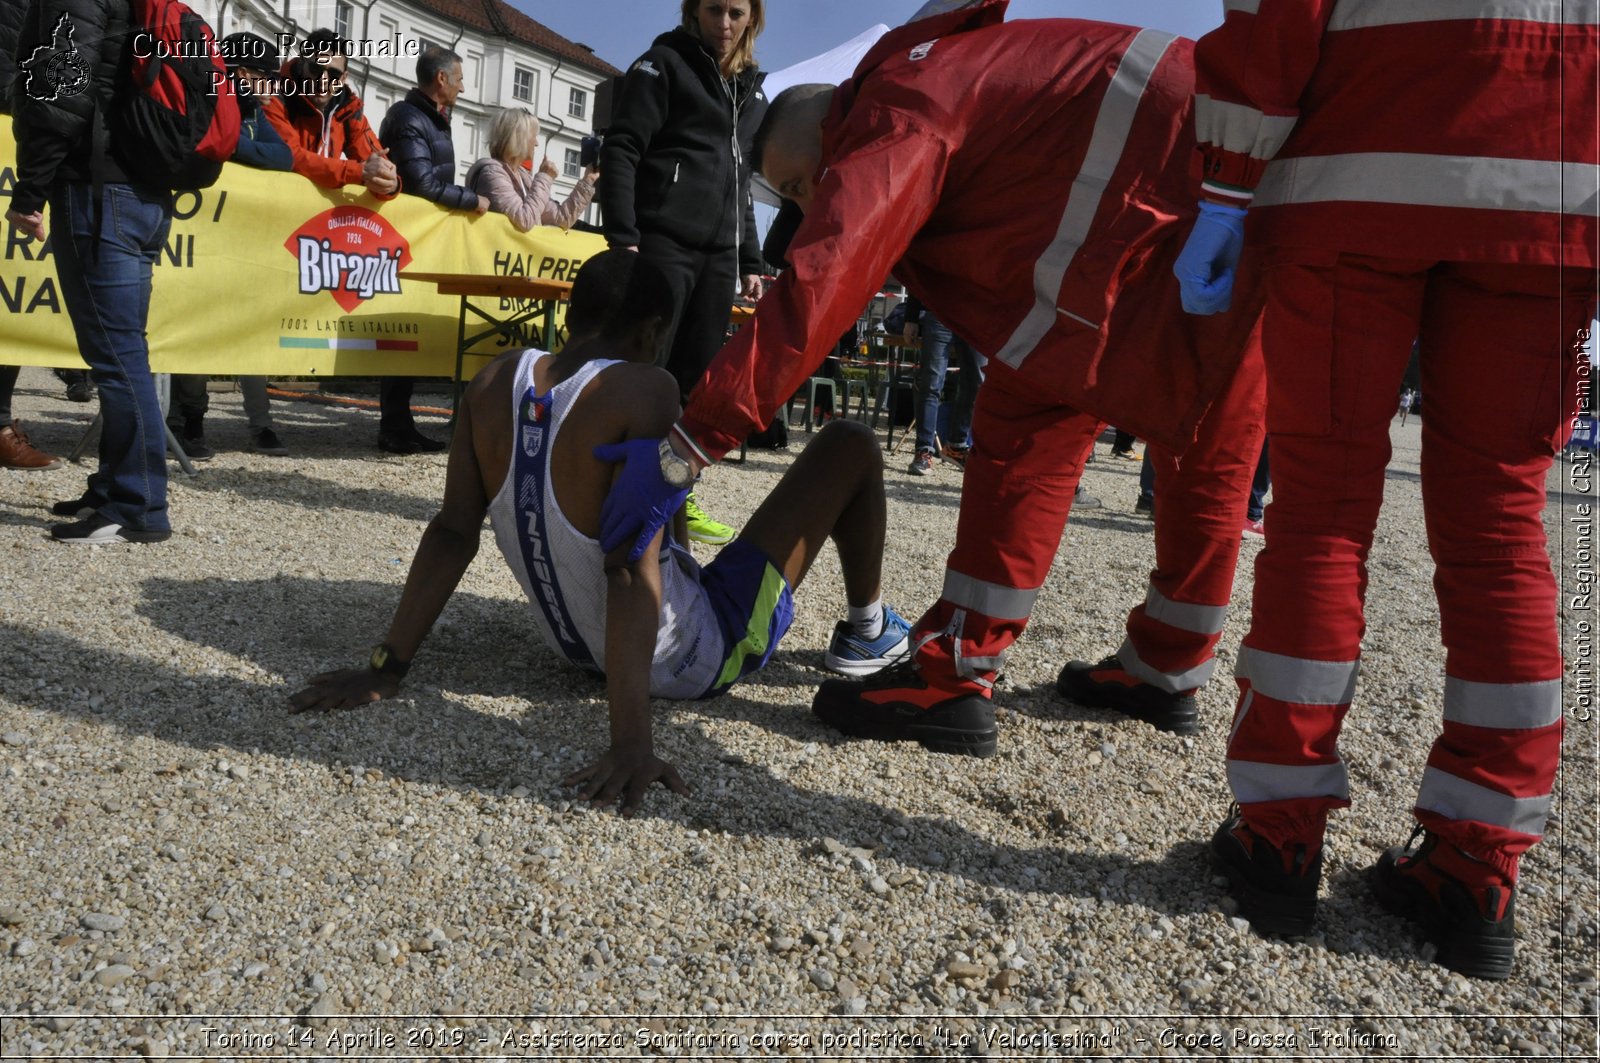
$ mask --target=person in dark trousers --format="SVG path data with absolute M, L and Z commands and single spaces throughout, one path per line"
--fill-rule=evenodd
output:
M 417 86 L 387 111 L 378 136 L 399 172 L 402 191 L 437 203 L 445 207 L 481 215 L 489 209 L 489 199 L 454 181 L 456 164 L 450 125 L 451 110 L 465 88 L 461 57 L 448 49 L 431 45 L 424 48 L 417 62 Z M 380 393 L 381 415 L 378 445 L 381 450 L 402 454 L 443 450 L 446 444 L 418 432 L 410 409 L 414 377 L 384 377 Z
M 11 414 L 11 400 L 19 374 L 20 366 L 0 365 L 0 468 L 24 470 L 38 470 L 58 467 L 60 459 L 33 446 L 21 426 L 16 423 Z M 8 0 L 0 6 L 0 109 L 10 113 L 10 92 L 16 73 L 14 54 L 26 7 L 20 0 Z M 84 398 L 88 399 L 86 379 L 83 384 Z M 58 375 L 73 371 L 57 370 Z
M 282 58 L 276 44 L 254 33 L 238 32 L 219 40 L 218 47 L 236 91 L 241 114 L 240 138 L 231 160 L 260 169 L 287 171 L 293 170 L 294 154 L 263 113 L 264 102 L 275 95 Z M 206 374 L 175 374 L 171 377 L 172 395 L 169 424 L 189 458 L 202 461 L 215 455 L 204 436 L 203 418 L 210 408 Z M 239 376 L 252 443 L 256 452 L 284 456 L 289 452 L 277 435 L 271 417 L 264 375 Z
M 921 339 L 921 349 L 915 383 L 917 417 L 916 449 L 908 470 L 913 475 L 928 475 L 940 454 L 963 468 L 966 460 L 972 418 L 982 371 L 978 353 L 964 340 L 924 307 L 914 294 L 908 297 L 903 335 L 909 343 Z M 939 412 L 947 373 L 953 360 L 956 364 L 958 389 L 950 422 L 950 438 L 941 442 L 937 436 Z
M 18 170 L 7 220 L 25 240 L 46 240 L 46 205 L 55 231 L 51 242 L 62 296 L 82 355 L 99 390 L 102 421 L 98 466 L 81 497 L 55 504 L 52 513 L 78 519 L 52 528 L 52 538 L 67 543 L 154 543 L 171 537 L 167 498 L 166 440 L 146 339 L 153 266 L 167 238 L 173 211 L 170 191 L 132 182 L 126 168 L 127 153 L 141 147 L 96 136 L 97 113 L 109 113 L 123 76 L 123 42 L 132 31 L 127 0 L 32 0 L 24 17 L 17 55 L 29 57 L 20 63 L 13 102 Z
M 663 363 L 674 376 L 685 401 L 726 338 L 731 303 L 736 290 L 751 300 L 761 296 L 761 250 L 755 227 L 748 155 L 767 105 L 754 55 L 754 42 L 764 26 L 764 0 L 682 0 L 681 26 L 656 38 L 651 48 L 629 68 L 602 150 L 599 195 L 604 217 L 604 233 L 611 247 L 638 250 L 663 270 L 673 289 L 676 314 Z M 706 516 L 691 495 L 689 537 L 705 544 L 731 541 L 735 530 Z

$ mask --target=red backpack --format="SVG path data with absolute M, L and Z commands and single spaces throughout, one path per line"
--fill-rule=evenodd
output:
M 120 92 L 107 122 L 119 163 L 138 183 L 178 190 L 195 190 L 211 186 L 236 148 L 240 130 L 239 104 L 209 24 L 180 0 L 131 0 L 130 91 Z

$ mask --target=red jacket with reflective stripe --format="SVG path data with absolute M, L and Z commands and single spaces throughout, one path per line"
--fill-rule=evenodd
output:
M 719 354 L 686 410 L 681 426 L 711 457 L 720 457 L 773 414 L 822 361 L 892 270 L 945 323 L 988 356 L 1020 364 L 1063 399 L 1144 436 L 1180 446 L 1191 440 L 1194 422 L 1233 365 L 1172 368 L 1173 354 L 1106 337 L 1108 311 L 1130 276 L 1146 282 L 1149 261 L 1185 236 L 1199 190 L 1192 120 L 1192 41 L 1128 27 L 1067 19 L 1001 23 L 1006 0 L 997 1 L 904 25 L 883 37 L 838 91 L 823 129 L 822 171 L 810 210 L 789 247 L 791 267 L 761 301 L 756 315 Z
M 1206 193 L 1251 204 L 1252 237 L 1273 245 L 1347 251 L 1398 258 L 1596 266 L 1600 173 L 1595 101 L 1600 84 L 1597 0 L 1225 0 L 1226 21 L 1197 44 L 1197 129 L 1205 157 Z

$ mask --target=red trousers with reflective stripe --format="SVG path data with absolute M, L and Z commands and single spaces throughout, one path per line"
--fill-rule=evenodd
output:
M 1264 435 L 1265 376 L 1258 332 L 1252 334 L 1236 375 L 1202 420 L 1195 443 L 1179 457 L 1155 444 L 1148 447 L 1146 459 L 1155 463 L 1155 569 L 1150 573 L 1150 599 L 1132 609 L 1127 622 L 1127 638 L 1118 655 L 1139 678 L 1171 692 L 1184 692 L 1201 686 L 1209 678 L 1213 656 L 1231 596 L 1248 498 Z
M 1543 526 L 1546 474 L 1571 425 L 1578 360 L 1573 344 L 1593 309 L 1594 273 L 1553 267 L 1412 261 L 1284 249 L 1265 271 L 1268 303 L 1264 323 L 1274 500 L 1266 515 L 1266 547 L 1257 559 L 1252 624 L 1240 655 L 1240 698 L 1228 750 L 1230 783 L 1251 827 L 1277 844 L 1320 841 L 1328 809 L 1349 804 L 1337 743 L 1363 641 L 1367 565 L 1390 456 L 1390 420 L 1414 339 L 1420 336 L 1422 365 L 1422 494 L 1446 656 L 1447 690 L 1443 732 L 1433 746 L 1415 813 L 1443 838 L 1515 875 L 1516 858 L 1541 835 L 1560 749 L 1559 681 L 1563 673 L 1556 595 Z M 1523 706 L 1553 682 L 1557 690 L 1554 711 Z
M 947 561 L 945 594 L 918 622 L 912 640 L 922 675 L 931 685 L 957 692 L 987 692 L 1003 655 L 1027 624 L 1034 593 L 1041 587 L 1055 557 L 1087 454 L 1103 426 L 1099 418 L 1070 406 L 1060 396 L 1055 375 L 1067 371 L 1042 352 L 1028 358 L 1018 370 L 991 360 L 976 403 L 955 546 Z M 1158 471 L 1157 517 L 1168 529 L 1158 536 L 1157 568 L 1164 594 L 1203 605 L 1227 604 L 1249 487 L 1260 445 L 1261 360 L 1253 351 L 1261 297 L 1248 262 L 1241 270 L 1232 312 L 1207 319 L 1181 313 L 1170 263 L 1152 265 L 1118 295 L 1110 326 L 1121 331 L 1120 342 L 1144 342 L 1154 350 L 1187 351 L 1240 364 L 1238 376 L 1208 410 L 1180 467 Z M 1136 644 L 1154 660 L 1198 659 L 1209 653 L 1215 637 L 1178 636 L 1140 624 Z

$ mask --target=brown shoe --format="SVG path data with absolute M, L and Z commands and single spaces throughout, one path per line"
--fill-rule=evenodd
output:
M 42 470 L 55 468 L 62 464 L 62 460 L 32 446 L 20 423 L 0 427 L 0 467 L 23 470 Z

